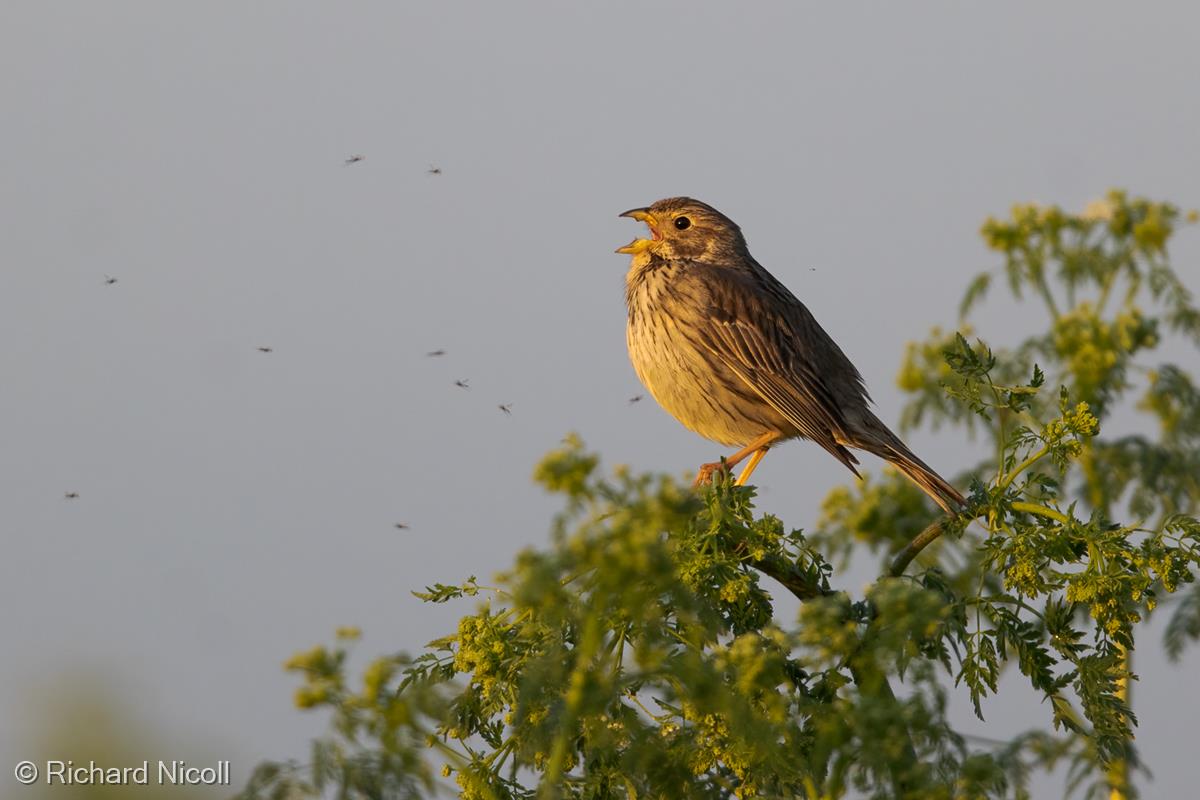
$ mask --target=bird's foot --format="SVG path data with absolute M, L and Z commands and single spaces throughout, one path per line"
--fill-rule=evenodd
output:
M 695 487 L 711 483 L 712 479 L 713 473 L 719 471 L 728 471 L 728 465 L 724 459 L 720 461 L 708 463 L 701 465 L 694 483 Z

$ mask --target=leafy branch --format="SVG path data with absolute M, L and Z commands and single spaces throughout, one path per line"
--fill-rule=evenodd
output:
M 429 603 L 475 602 L 454 629 L 415 655 L 377 657 L 355 682 L 345 673 L 352 632 L 287 662 L 301 681 L 295 704 L 331 715 L 332 733 L 316 742 L 308 763 L 261 764 L 241 797 L 413 798 L 448 792 L 469 800 L 620 797 L 933 798 L 1027 797 L 1030 774 L 1067 762 L 1070 783 L 1127 797 L 1139 756 L 1130 742 L 1137 718 L 1126 693 L 1139 629 L 1160 604 L 1173 606 L 1165 644 L 1174 658 L 1200 635 L 1200 485 L 1200 395 L 1191 376 L 1177 365 L 1141 363 L 1167 333 L 1200 343 L 1200 314 L 1167 260 L 1167 241 L 1185 217 L 1172 206 L 1114 192 L 1081 214 L 1027 204 L 982 229 L 1015 299 L 1032 298 L 1046 312 L 1046 327 L 1007 349 L 990 348 L 971 327 L 971 314 L 991 291 L 993 272 L 974 279 L 964 297 L 958 329 L 910 346 L 899 381 L 911 397 L 905 422 L 959 427 L 983 440 L 988 454 L 959 482 L 972 488 L 965 510 L 940 516 L 921 492 L 890 471 L 829 493 L 811 530 L 788 529 L 776 516 L 754 512 L 755 489 L 720 481 L 698 493 L 669 477 L 599 470 L 599 459 L 574 438 L 542 461 L 534 477 L 563 501 L 547 547 L 525 551 L 490 585 L 433 583 L 416 596 Z M 946 705 L 962 694 L 980 718 L 1009 668 L 1046 704 L 1044 726 L 1006 741 L 964 736 L 949 724 Z M 859 595 L 831 586 L 839 565 L 863 548 L 883 556 L 878 578 Z M 1101 429 L 1124 398 L 1156 422 L 1160 434 L 1103 438 Z M 796 620 L 782 619 L 765 575 L 801 601 Z

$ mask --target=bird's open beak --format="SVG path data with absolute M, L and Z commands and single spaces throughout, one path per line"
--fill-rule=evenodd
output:
M 629 244 L 616 250 L 617 253 L 634 255 L 643 252 L 651 247 L 654 241 L 661 240 L 661 235 L 657 228 L 658 219 L 646 208 L 635 208 L 618 215 L 646 223 L 653 239 L 635 239 Z

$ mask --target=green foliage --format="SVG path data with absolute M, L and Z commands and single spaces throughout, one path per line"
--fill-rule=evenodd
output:
M 1161 329 L 1200 339 L 1200 316 L 1166 262 L 1166 243 L 1181 216 L 1173 207 L 1112 193 L 1081 216 L 1029 205 L 983 227 L 988 244 L 1005 255 L 1004 271 L 1014 296 L 1040 298 L 1050 317 L 1048 330 L 1002 350 L 977 339 L 965 319 L 983 298 L 991 278 L 976 279 L 963 302 L 961 330 L 911 346 L 899 382 L 912 396 L 906 420 L 966 428 L 990 442 L 994 453 L 973 471 L 968 509 L 944 518 L 911 483 L 892 473 L 831 493 L 813 532 L 807 535 L 753 509 L 754 490 L 722 480 L 698 492 L 663 476 L 601 473 L 598 458 L 573 439 L 539 465 L 535 478 L 564 501 L 547 548 L 527 550 L 492 584 L 433 585 L 417 596 L 430 603 L 475 602 L 454 631 L 416 654 L 379 657 L 353 687 L 344 667 L 354 630 L 287 663 L 301 679 L 296 705 L 330 713 L 332 733 L 316 743 L 309 763 L 262 764 L 241 797 L 407 798 L 446 792 L 466 798 L 840 798 L 851 792 L 874 798 L 1027 798 L 1030 774 L 1066 761 L 1072 786 L 1131 788 L 1123 777 L 1138 759 L 1129 742 L 1136 719 L 1124 692 L 1137 631 L 1160 601 L 1177 595 L 1166 644 L 1174 656 L 1200 634 L 1200 523 L 1196 519 L 1200 403 L 1193 379 L 1174 364 L 1145 368 L 1137 359 L 1157 347 Z M 967 738 L 949 725 L 946 708 L 953 694 L 970 699 L 979 717 L 1010 667 L 1045 705 L 1045 727 L 1004 742 Z M 859 597 L 838 588 L 835 568 L 861 548 L 886 556 L 878 578 Z M 1104 421 L 1128 398 L 1158 423 L 1160 436 L 1101 437 Z M 795 619 L 777 612 L 781 589 L 802 600 Z
M 988 537 L 973 529 L 939 554 L 943 566 L 955 564 L 946 579 L 959 588 L 981 569 L 983 584 L 1002 577 L 1004 589 L 1028 601 L 1061 590 L 1070 615 L 1042 607 L 1043 617 L 1056 620 L 1058 646 L 1076 646 L 1063 636 L 1075 628 L 1075 610 L 1086 609 L 1100 646 L 1077 662 L 1079 699 L 1084 707 L 1119 706 L 1125 693 L 1112 693 L 1098 677 L 1106 671 L 1133 678 L 1125 652 L 1134 650 L 1133 628 L 1164 595 L 1193 579 L 1196 560 L 1195 516 L 1200 498 L 1200 396 L 1193 379 L 1180 365 L 1150 361 L 1164 334 L 1177 336 L 1183 343 L 1200 344 L 1200 313 L 1169 263 L 1166 244 L 1179 223 L 1196 223 L 1196 212 L 1183 215 L 1173 206 L 1113 191 L 1076 216 L 1056 207 L 1019 205 L 1007 220 L 988 219 L 981 232 L 989 247 L 1004 255 L 1003 273 L 1014 298 L 1035 297 L 1046 313 L 1048 327 L 1002 349 L 967 356 L 963 337 L 934 329 L 927 341 L 910 345 L 898 382 L 913 397 L 904 414 L 905 424 L 960 425 L 991 440 L 996 454 L 975 470 L 1000 485 L 1017 458 L 1027 459 L 1019 487 L 1026 503 L 1056 496 L 1088 515 L 1087 524 L 1063 523 L 1063 534 L 1047 537 L 1038 532 Z M 1063 387 L 1059 400 L 1062 427 L 1033 424 L 1047 416 L 1050 393 L 1026 393 L 1014 404 L 1006 386 L 976 385 L 951 365 L 957 360 L 979 371 L 981 363 L 997 381 L 1012 385 L 1035 363 L 1035 381 Z M 1167 653 L 1178 658 L 1188 642 L 1200 637 L 1200 587 L 1185 588 L 1167 626 Z M 1086 743 L 1100 761 L 1112 760 L 1126 746 L 1129 730 L 1096 723 Z M 1142 412 L 1134 430 L 1154 430 L 1107 438 L 1084 429 L 1103 425 L 1117 410 Z M 986 272 L 972 281 L 960 310 L 960 330 L 973 334 L 971 316 L 993 279 Z M 1056 724 L 1075 732 L 1067 705 L 1056 699 Z M 1086 403 L 1086 414 L 1068 415 L 1065 397 Z M 1022 554 L 1035 554 L 1043 563 L 1034 571 Z M 1083 566 L 1076 555 L 1086 548 L 1089 562 Z M 1126 525 L 1112 521 L 1123 515 L 1135 521 Z M 993 676 L 984 657 L 982 675 Z M 1025 442 L 1027 456 L 1012 448 Z

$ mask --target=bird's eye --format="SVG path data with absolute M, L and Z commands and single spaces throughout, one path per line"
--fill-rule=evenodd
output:
M 685 230 L 691 226 L 691 220 L 685 216 L 679 216 L 674 221 L 674 226 L 679 230 Z

